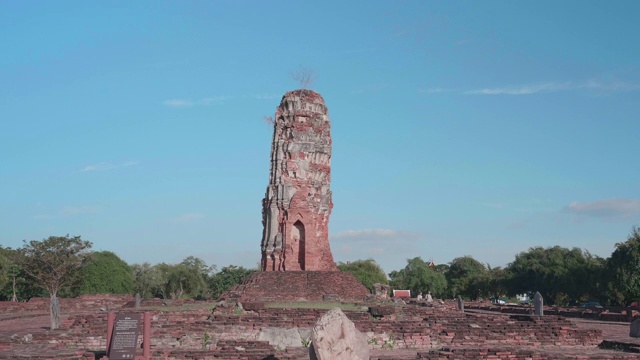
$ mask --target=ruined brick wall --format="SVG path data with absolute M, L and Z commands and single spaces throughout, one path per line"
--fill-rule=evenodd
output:
M 552 316 L 537 317 L 525 316 L 506 316 L 498 314 L 469 314 L 445 308 L 409 306 L 400 309 L 401 313 L 374 320 L 367 311 L 343 310 L 345 314 L 368 339 L 370 347 L 374 349 L 394 348 L 399 349 L 439 349 L 445 346 L 458 351 L 465 348 L 480 349 L 512 347 L 516 349 L 525 347 L 558 346 L 582 347 L 593 349 L 602 341 L 602 333 L 598 330 L 578 330 L 568 319 Z M 204 332 L 208 334 L 214 346 L 226 341 L 258 341 L 260 332 L 265 328 L 278 328 L 287 329 L 300 328 L 311 329 L 327 309 L 311 309 L 263 308 L 241 314 L 225 314 L 207 309 L 166 312 L 154 310 L 152 324 L 152 351 L 174 349 L 191 350 L 202 348 Z M 106 346 L 106 315 L 86 314 L 73 317 L 70 326 L 64 330 L 65 336 L 55 341 L 66 346 L 76 345 L 81 348 L 97 350 Z M 36 341 L 54 341 L 51 334 L 45 333 L 34 337 Z M 398 314 L 402 319 L 395 318 Z
M 330 185 L 331 135 L 327 108 L 322 97 L 312 90 L 297 90 L 285 93 L 275 113 L 269 184 L 262 204 L 263 224 L 263 235 L 261 245 L 262 255 L 261 266 L 263 271 L 337 271 L 330 249 L 328 238 L 328 226 L 331 210 L 333 206 Z
M 357 280 L 352 273 L 338 271 L 297 271 L 293 272 L 255 272 L 240 285 L 236 286 L 221 296 L 222 299 L 236 298 L 242 302 L 247 301 L 295 301 L 302 298 L 308 301 L 323 301 L 325 295 L 336 295 L 343 301 L 362 302 L 369 293 L 368 289 Z
M 105 294 L 100 294 L 96 295 L 84 295 L 74 298 L 58 298 L 62 313 L 89 311 L 100 311 L 101 308 L 117 309 L 123 306 L 128 302 L 132 302 L 136 299 L 131 295 Z M 50 298 L 43 298 L 35 297 L 26 302 L 20 302 L 0 301 L 0 315 L 13 315 L 18 317 L 24 314 L 34 313 L 35 314 L 49 314 Z
M 544 311 L 544 315 L 555 315 L 570 318 L 576 318 L 589 319 L 601 321 L 622 322 L 631 322 L 639 313 L 636 307 L 618 307 L 592 308 L 570 307 L 566 308 L 552 307 L 545 306 Z M 486 302 L 470 302 L 465 304 L 465 308 L 472 309 L 477 309 L 485 311 L 492 311 L 507 314 L 533 314 L 533 306 L 496 305 Z

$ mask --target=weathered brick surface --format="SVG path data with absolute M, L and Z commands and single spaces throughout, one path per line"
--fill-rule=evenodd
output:
M 223 294 L 221 298 L 235 298 L 241 301 L 294 301 L 301 299 L 312 301 L 322 301 L 324 295 L 334 294 L 344 301 L 362 302 L 369 293 L 368 289 L 357 280 L 351 273 L 338 271 L 295 271 L 291 272 L 255 272 L 241 285 L 235 287 L 227 293 Z
M 97 312 L 103 309 L 117 309 L 123 307 L 127 302 L 135 300 L 132 295 L 110 295 L 103 294 L 99 295 L 85 295 L 75 298 L 58 298 L 62 313 L 77 312 Z M 41 314 L 49 312 L 49 307 L 50 299 L 48 298 L 32 298 L 27 302 L 16 302 L 4 301 L 0 302 L 0 314 L 4 319 L 13 316 L 22 316 L 25 314 Z
M 635 316 L 639 314 L 637 307 L 609 307 L 605 308 L 601 307 L 595 307 L 585 308 L 577 307 L 561 308 L 544 306 L 544 315 L 556 315 L 571 318 L 576 318 L 589 319 L 603 321 L 630 322 Z M 508 314 L 532 314 L 534 309 L 530 306 L 506 305 L 497 305 L 486 302 L 469 302 L 464 305 L 468 309 L 476 309 L 486 311 L 498 312 Z
M 464 313 L 453 309 L 453 305 L 425 304 L 394 307 L 393 314 L 384 314 L 375 318 L 367 311 L 343 311 L 368 338 L 373 359 L 561 359 L 632 359 L 637 355 L 602 350 L 596 347 L 602 340 L 601 331 L 578 328 L 566 318 L 557 316 L 536 317 L 525 315 L 506 315 L 498 313 Z M 327 310 L 317 309 L 279 309 L 257 306 L 251 311 L 246 311 L 241 314 L 226 314 L 213 309 L 153 311 L 151 347 L 154 359 L 308 359 L 307 349 L 301 346 L 280 351 L 258 338 L 263 328 L 289 328 L 310 329 Z M 12 343 L 0 351 L 0 359 L 18 358 L 16 354 L 26 354 L 35 359 L 87 359 L 94 354 L 98 354 L 106 348 L 106 314 L 79 313 L 70 317 L 65 328 L 35 334 L 29 344 Z
M 489 314 L 468 314 L 452 311 L 446 308 L 412 306 L 400 308 L 398 312 L 386 318 L 373 319 L 367 311 L 345 311 L 346 315 L 352 320 L 358 329 L 367 335 L 372 348 L 381 349 L 390 347 L 402 349 L 421 348 L 431 349 L 446 346 L 460 347 L 505 346 L 518 347 L 555 346 L 576 346 L 594 348 L 602 341 L 601 332 L 575 329 L 568 320 L 557 316 L 534 317 L 522 315 L 518 316 L 497 316 Z M 152 326 L 152 350 L 168 349 L 197 350 L 210 346 L 218 348 L 227 341 L 256 341 L 262 327 L 301 328 L 311 328 L 325 311 L 317 309 L 272 309 L 264 308 L 241 315 L 218 314 L 209 310 L 185 311 L 164 313 L 155 311 Z M 65 345 L 75 343 L 83 348 L 99 350 L 107 344 L 103 337 L 106 332 L 105 318 L 100 316 L 79 315 L 73 318 L 73 323 L 67 332 L 67 337 L 58 338 L 58 342 Z M 53 337 L 35 339 L 51 341 Z
M 327 108 L 322 97 L 314 91 L 302 89 L 285 93 L 276 111 L 274 125 L 269 182 L 263 203 L 263 236 L 261 244 L 262 254 L 261 266 L 263 271 L 336 271 L 337 267 L 331 254 L 328 237 L 328 224 L 333 205 L 330 187 L 331 175 L 331 144 L 330 124 Z

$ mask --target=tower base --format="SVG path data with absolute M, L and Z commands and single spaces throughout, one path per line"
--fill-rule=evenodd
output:
M 370 294 L 369 290 L 357 280 L 352 273 L 338 271 L 263 271 L 254 273 L 241 284 L 222 294 L 221 299 L 243 301 L 259 301 L 263 302 L 284 301 L 290 302 L 295 301 L 319 301 L 336 300 L 358 302 L 362 302 L 366 296 Z

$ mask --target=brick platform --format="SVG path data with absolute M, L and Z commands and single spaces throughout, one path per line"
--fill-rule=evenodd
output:
M 343 301 L 362 302 L 366 296 L 370 294 L 367 288 L 358 281 L 351 273 L 336 271 L 287 271 L 283 272 L 255 272 L 241 285 L 235 287 L 220 297 L 224 299 L 232 299 L 241 301 L 297 301 L 301 299 L 309 301 L 322 301 L 326 296 L 337 295 Z
M 497 313 L 464 313 L 455 309 L 455 301 L 442 304 L 412 304 L 404 306 L 394 306 L 394 311 L 387 311 L 374 317 L 367 310 L 344 310 L 345 314 L 367 338 L 371 351 L 371 359 L 386 360 L 439 359 L 636 359 L 639 355 L 597 348 L 603 339 L 603 330 L 595 329 L 584 319 L 579 327 L 573 320 L 557 316 L 536 317 L 525 315 L 509 315 Z M 151 346 L 153 359 L 177 360 L 242 359 L 268 359 L 299 360 L 308 359 L 308 349 L 301 344 L 279 350 L 259 336 L 267 329 L 292 329 L 305 330 L 304 341 L 315 323 L 327 310 L 320 309 L 255 307 L 252 311 L 228 312 L 229 308 L 221 309 L 200 301 L 198 309 L 189 308 L 194 304 L 185 304 L 184 308 L 146 309 L 152 313 Z M 0 359 L 101 359 L 106 347 L 106 314 L 81 311 L 64 320 L 63 328 L 53 331 L 42 330 L 47 321 L 47 316 L 34 317 L 26 313 L 25 324 L 21 326 L 17 318 L 0 320 Z M 33 335 L 30 341 L 20 340 L 26 331 L 18 331 L 19 337 L 11 336 L 15 330 L 35 321 L 28 332 Z M 617 331 L 626 330 L 628 325 L 622 323 Z M 604 329 L 613 325 L 601 323 Z

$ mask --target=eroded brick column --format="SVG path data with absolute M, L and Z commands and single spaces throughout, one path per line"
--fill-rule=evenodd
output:
M 309 90 L 297 90 L 285 93 L 275 113 L 269 183 L 263 203 L 263 235 L 261 244 L 262 254 L 262 271 L 298 271 L 302 270 L 323 271 L 333 271 L 337 269 L 331 253 L 328 238 L 328 226 L 331 210 L 333 206 L 330 185 L 331 135 L 327 108 L 322 97 L 316 92 Z

